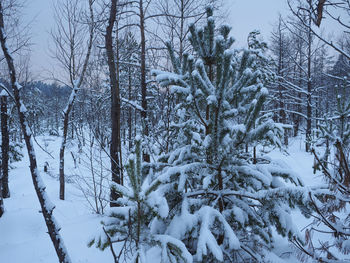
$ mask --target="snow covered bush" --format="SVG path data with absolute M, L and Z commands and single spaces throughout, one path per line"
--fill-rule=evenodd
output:
M 99 248 L 103 250 L 109 247 L 112 249 L 115 262 L 119 262 L 121 256 L 129 262 L 146 262 L 146 252 L 153 247 L 159 247 L 161 262 L 192 262 L 192 258 L 182 242 L 171 236 L 166 234 L 158 234 L 151 230 L 159 225 L 151 226 L 155 218 L 167 218 L 169 211 L 167 202 L 163 196 L 159 191 L 160 182 L 157 180 L 152 182 L 149 176 L 144 177 L 142 171 L 142 154 L 140 137 L 137 137 L 135 142 L 136 152 L 129 157 L 129 162 L 126 168 L 128 177 L 128 186 L 124 186 L 117 184 L 112 185 L 115 189 L 122 197 L 117 200 L 119 206 L 110 208 L 109 215 L 102 223 L 104 233 L 91 241 L 90 246 L 94 244 Z M 112 245 L 119 242 L 118 251 L 114 252 L 115 248 Z

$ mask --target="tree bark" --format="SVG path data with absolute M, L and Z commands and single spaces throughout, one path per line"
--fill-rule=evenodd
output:
M 4 206 L 3 202 L 2 193 L 1 186 L 2 188 L 1 183 L 1 179 L 0 182 L 0 195 L 1 193 L 0 200 L 0 219 L 4 213 Z
M 129 151 L 131 151 L 133 143 L 132 145 L 132 107 L 129 107 L 128 112 L 128 143 Z M 131 72 L 131 68 L 129 65 L 128 69 L 129 73 L 128 71 L 128 98 L 130 102 L 132 100 L 131 96 L 132 90 L 132 79 Z
M 307 117 L 306 138 L 306 143 L 305 148 L 306 146 L 306 152 L 310 152 L 310 141 L 311 137 L 312 121 L 312 85 L 311 74 L 312 52 L 311 47 L 312 49 L 312 33 L 310 29 L 312 21 L 311 14 L 309 16 L 309 25 L 307 35 L 308 33 L 307 40 L 307 45 L 308 43 L 307 52 L 307 103 Z
M 44 219 L 52 242 L 54 246 L 60 263 L 70 263 L 71 261 L 69 257 L 63 241 L 59 233 L 59 228 L 56 224 L 53 214 L 54 206 L 50 201 L 47 195 L 37 168 L 37 162 L 35 152 L 33 146 L 32 135 L 27 123 L 25 114 L 26 110 L 21 100 L 19 92 L 20 86 L 17 80 L 13 59 L 6 43 L 6 36 L 4 30 L 4 22 L 2 2 L 0 0 L 0 39 L 1 45 L 7 64 L 9 72 L 10 80 L 14 96 L 15 104 L 17 109 L 22 132 L 23 134 L 27 149 L 30 163 L 30 169 L 35 190 L 38 197 Z
M 1 146 L 2 156 L 1 164 L 2 174 L 2 198 L 6 198 L 10 197 L 10 193 L 8 183 L 8 174 L 9 168 L 8 170 L 9 154 L 9 140 L 8 125 L 7 104 L 7 96 L 1 96 L 0 101 L 1 99 L 1 124 L 2 142 Z
M 303 55 L 302 50 L 303 46 L 302 41 L 301 39 L 298 39 L 298 45 L 299 61 L 298 80 L 299 87 L 301 88 L 303 84 L 303 73 L 302 69 L 303 65 Z M 294 130 L 294 137 L 298 136 L 299 129 L 301 120 L 299 114 L 296 114 Z M 301 92 L 298 91 L 297 93 L 298 101 L 297 105 L 297 109 L 296 109 L 298 113 L 302 113 L 301 105 L 302 97 Z
M 280 18 L 278 26 L 278 34 L 279 46 L 278 63 L 277 74 L 283 78 L 283 72 L 284 66 L 283 62 L 284 62 L 283 58 L 284 46 L 284 42 L 283 35 L 281 27 L 281 22 L 282 24 L 281 18 Z M 283 85 L 279 82 L 278 84 L 279 102 L 279 109 L 280 107 L 279 116 L 280 120 L 279 121 L 284 124 L 286 124 L 286 116 L 284 98 L 283 93 L 284 89 Z M 284 144 L 288 146 L 288 134 L 287 129 L 284 129 Z
M 315 23 L 319 28 L 321 23 L 323 16 L 323 12 L 324 6 L 326 2 L 326 0 L 319 0 L 317 6 L 317 11 Z
M 141 92 L 142 106 L 143 110 L 141 113 L 142 120 L 143 126 L 143 135 L 148 138 L 149 132 L 147 116 L 147 92 L 146 71 L 146 49 L 145 28 L 145 16 L 143 6 L 143 0 L 139 0 L 139 17 L 140 19 L 139 24 L 141 39 Z M 144 162 L 150 162 L 150 155 L 144 152 L 143 157 Z
M 122 183 L 120 164 L 119 153 L 121 153 L 120 146 L 120 104 L 119 83 L 117 71 L 117 66 L 115 60 L 113 48 L 113 28 L 116 21 L 117 9 L 117 0 L 111 0 L 111 5 L 108 23 L 106 30 L 105 41 L 107 60 L 109 72 L 110 85 L 111 91 L 111 117 L 112 127 L 111 142 L 110 151 L 111 165 L 112 181 L 118 184 Z M 110 196 L 111 201 L 110 205 L 111 207 L 116 206 L 115 202 L 120 196 L 112 186 Z
M 0 169 L 0 219 L 4 213 L 4 205 L 2 191 L 2 174 Z

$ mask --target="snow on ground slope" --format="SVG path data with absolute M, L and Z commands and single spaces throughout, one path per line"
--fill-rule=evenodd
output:
M 6 212 L 0 220 L 0 263 L 37 263 L 41 262 L 48 263 L 57 263 L 58 261 L 56 254 L 48 234 L 46 233 L 47 229 L 42 214 L 39 213 L 40 207 L 37 197 L 34 190 L 29 169 L 29 163 L 25 148 L 23 148 L 24 158 L 19 162 L 15 164 L 16 168 L 10 171 L 9 185 L 11 193 L 11 198 L 4 200 Z M 57 159 L 53 160 L 48 154 L 43 151 L 35 144 L 38 161 L 39 170 L 44 181 L 47 187 L 47 192 L 52 202 L 57 206 L 53 213 L 62 228 L 61 233 L 71 258 L 73 262 L 86 263 L 109 262 L 114 262 L 109 251 L 101 252 L 95 248 L 88 248 L 87 243 L 91 237 L 100 227 L 100 223 L 101 217 L 92 213 L 80 191 L 70 184 L 66 184 L 66 200 L 64 201 L 58 199 L 59 182 L 47 174 L 43 172 L 43 166 L 46 161 L 50 163 L 51 167 L 51 172 L 58 174 L 58 151 L 61 139 L 50 137 L 48 150 L 53 149 L 57 150 L 51 154 Z M 72 159 L 67 150 L 66 165 L 66 171 L 72 170 Z M 44 147 L 45 143 L 41 137 L 39 143 Z
M 39 212 L 40 208 L 32 183 L 28 165 L 28 157 L 23 147 L 24 158 L 19 162 L 15 164 L 16 168 L 10 171 L 10 182 L 11 198 L 5 200 L 6 213 L 0 220 L 0 263 L 37 263 L 41 262 L 50 263 L 58 262 L 55 252 L 48 234 L 44 220 Z M 58 175 L 58 151 L 61 140 L 56 137 L 39 137 L 38 140 L 41 146 L 51 153 L 56 158 L 53 159 L 35 144 L 37 154 L 39 169 L 46 185 L 48 194 L 56 207 L 54 214 L 62 229 L 61 233 L 73 262 L 87 263 L 114 262 L 108 248 L 104 253 L 95 248 L 87 248 L 87 241 L 101 228 L 100 224 L 101 216 L 93 214 L 80 190 L 70 183 L 66 184 L 66 200 L 62 201 L 58 199 L 59 181 L 43 171 L 44 162 L 49 162 L 51 175 Z M 313 176 L 312 169 L 313 159 L 312 155 L 304 152 L 304 144 L 300 138 L 291 142 L 288 151 L 289 155 L 283 154 L 277 150 L 270 153 L 270 157 L 284 161 L 287 165 L 300 175 L 307 186 L 321 183 L 321 178 Z M 72 174 L 75 170 L 69 147 L 66 152 L 66 174 Z M 296 212 L 294 222 L 300 229 L 306 226 L 309 221 Z M 288 245 L 282 238 L 277 238 L 278 242 L 283 245 L 280 250 L 282 254 Z M 296 262 L 293 250 L 288 249 L 290 254 L 285 255 L 289 258 L 288 262 Z
M 314 158 L 312 154 L 305 152 L 305 142 L 303 138 L 295 138 L 289 141 L 289 145 L 286 154 L 278 150 L 275 150 L 269 153 L 268 156 L 275 160 L 279 160 L 281 161 L 301 178 L 305 186 L 315 186 L 319 185 L 324 184 L 322 177 L 313 173 Z M 293 263 L 300 262 L 298 258 L 299 251 L 291 244 L 285 239 L 280 236 L 276 235 L 276 247 L 275 252 L 283 258 L 289 263 Z M 308 219 L 303 216 L 300 211 L 294 209 L 293 214 L 293 222 L 298 228 L 301 232 L 301 236 L 304 237 L 305 233 L 304 232 L 305 228 L 312 222 L 311 218 Z
M 306 187 L 307 186 L 312 186 L 322 184 L 322 177 L 313 174 L 313 169 L 312 167 L 314 163 L 314 158 L 312 154 L 305 152 L 305 141 L 301 138 L 297 138 L 289 141 L 289 145 L 287 150 L 287 154 L 280 151 L 276 150 L 268 154 L 272 159 L 278 159 L 283 161 L 295 172 L 301 177 Z

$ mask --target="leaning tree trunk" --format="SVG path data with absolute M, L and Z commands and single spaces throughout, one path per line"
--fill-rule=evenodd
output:
M 116 63 L 114 56 L 113 39 L 113 28 L 116 21 L 117 7 L 117 0 L 111 0 L 111 5 L 109 17 L 108 24 L 106 28 L 105 43 L 110 82 L 111 96 L 111 117 L 112 129 L 110 151 L 112 181 L 118 184 L 122 184 L 122 179 L 120 165 L 120 160 L 119 155 L 121 152 L 120 145 L 121 147 L 120 138 L 120 102 L 119 85 L 119 81 L 117 77 L 118 71 L 117 67 L 119 63 Z M 116 206 L 115 202 L 120 196 L 112 186 L 110 196 L 111 201 L 110 206 Z
M 59 159 L 60 157 L 59 166 L 59 177 L 60 185 L 59 196 L 61 200 L 65 200 L 65 183 L 64 164 L 64 160 L 65 150 L 67 139 L 68 134 L 69 116 L 74 104 L 76 97 L 77 93 L 82 85 L 84 76 L 86 72 L 91 52 L 94 36 L 94 17 L 92 5 L 94 0 L 89 0 L 90 23 L 89 38 L 87 52 L 84 61 L 82 70 L 79 78 L 72 81 L 72 91 L 68 102 L 66 107 L 63 112 L 63 136 L 61 145 L 60 150 Z
M 13 59 L 6 43 L 6 36 L 4 30 L 4 22 L 2 2 L 0 0 L 0 39 L 1 45 L 7 64 L 9 72 L 10 80 L 13 91 L 15 104 L 17 109 L 22 132 L 23 134 L 27 149 L 30 163 L 30 169 L 35 190 L 38 197 L 44 219 L 51 239 L 55 248 L 60 263 L 70 263 L 71 261 L 69 257 L 63 241 L 59 233 L 59 226 L 57 226 L 53 213 L 55 207 L 51 202 L 46 194 L 45 187 L 38 172 L 35 152 L 33 146 L 32 135 L 25 116 L 26 109 L 21 100 L 19 92 L 21 87 L 17 81 L 15 68 Z
M 10 193 L 8 183 L 8 174 L 9 168 L 8 170 L 9 154 L 9 138 L 8 125 L 7 104 L 7 95 L 3 95 L 0 97 L 1 103 L 1 129 L 2 137 L 1 135 L 2 141 L 1 147 L 2 155 L 1 165 L 2 173 L 2 198 L 6 198 L 10 197 Z

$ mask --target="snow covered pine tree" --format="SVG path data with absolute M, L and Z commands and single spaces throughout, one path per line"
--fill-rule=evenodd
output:
M 267 76 L 264 71 L 263 45 L 258 43 L 255 33 L 251 35 L 250 49 L 233 51 L 229 49 L 234 41 L 229 35 L 230 26 L 223 26 L 215 30 L 212 8 L 207 7 L 207 24 L 204 28 L 197 29 L 195 25 L 190 26 L 190 40 L 196 57 L 184 54 L 181 64 L 172 47 L 168 45 L 174 72 L 153 71 L 162 87 L 171 87 L 171 91 L 178 96 L 177 115 L 176 121 L 172 125 L 173 139 L 168 153 L 158 157 L 156 162 L 141 165 L 141 151 L 138 145 L 135 164 L 135 157 L 130 159 L 127 186 L 115 185 L 116 190 L 124 196 L 117 201 L 123 206 L 112 209 L 108 219 L 104 220 L 104 233 L 92 241 L 100 248 L 106 248 L 120 241 L 127 242 L 137 249 L 134 258 L 135 262 L 267 262 L 271 256 L 276 257 L 272 250 L 275 244 L 273 234 L 275 228 L 279 234 L 293 238 L 300 239 L 290 217 L 290 209 L 297 206 L 303 211 L 309 210 L 308 196 L 302 187 L 295 187 L 290 184 L 302 185 L 300 179 L 278 163 L 262 156 L 254 156 L 248 151 L 259 144 L 280 146 L 283 129 L 272 121 L 271 116 L 261 113 L 268 92 L 264 86 Z M 147 261 L 152 247 L 152 256 L 157 251 L 159 257 L 154 257 Z M 220 34 L 214 37 L 216 30 Z M 116 261 L 118 256 L 114 251 Z
M 195 262 L 246 262 L 250 260 L 257 262 L 266 262 L 274 245 L 273 228 L 281 235 L 298 238 L 296 229 L 293 225 L 290 215 L 290 207 L 299 206 L 303 212 L 309 203 L 302 201 L 308 198 L 303 192 L 289 186 L 284 182 L 291 182 L 298 186 L 303 185 L 298 177 L 275 162 L 261 156 L 255 160 L 245 149 L 247 145 L 269 144 L 273 146 L 280 146 L 283 129 L 272 121 L 271 116 L 261 113 L 268 92 L 264 85 L 266 80 L 263 68 L 263 57 L 261 47 L 255 37 L 250 49 L 233 51 L 229 49 L 234 41 L 229 35 L 230 27 L 225 25 L 216 30 L 211 7 L 207 9 L 207 25 L 203 28 L 197 28 L 194 24 L 190 28 L 190 40 L 195 53 L 195 57 L 184 54 L 181 65 L 172 47 L 168 45 L 174 72 L 154 71 L 157 81 L 164 87 L 171 87 L 172 92 L 177 94 L 181 103 L 177 105 L 178 119 L 172 126 L 177 140 L 169 154 L 162 156 L 157 164 L 160 169 L 158 179 L 162 184 L 163 191 L 168 202 L 170 212 L 166 220 L 155 218 L 162 227 L 157 229 L 182 241 L 192 255 Z M 213 36 L 217 30 L 219 35 Z
M 168 259 L 180 259 L 180 262 L 191 262 L 192 257 L 181 241 L 168 235 L 153 233 L 149 227 L 150 222 L 155 218 L 167 218 L 169 211 L 166 199 L 159 191 L 160 181 L 151 181 L 150 176 L 146 177 L 142 176 L 142 158 L 141 139 L 138 135 L 135 140 L 135 153 L 129 157 L 129 162 L 126 168 L 127 170 L 129 187 L 114 183 L 112 187 L 122 197 L 117 200 L 119 207 L 111 207 L 108 219 L 103 221 L 103 234 L 99 235 L 90 242 L 89 246 L 95 245 L 102 250 L 110 246 L 114 259 L 115 263 L 119 262 L 121 256 L 125 258 L 131 258 L 131 262 L 147 262 L 146 257 L 146 252 L 152 247 L 159 247 L 162 252 L 162 262 L 168 262 Z M 121 243 L 116 253 L 112 245 L 116 243 Z

